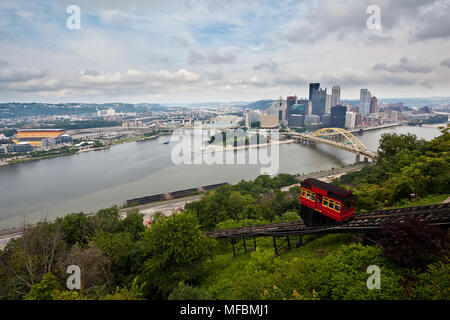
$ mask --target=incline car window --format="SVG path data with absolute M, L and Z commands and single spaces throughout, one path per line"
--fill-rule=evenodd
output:
M 323 206 L 329 207 L 329 208 L 334 210 L 336 211 L 340 211 L 340 203 L 331 199 L 327 198 L 324 198 L 323 201 Z

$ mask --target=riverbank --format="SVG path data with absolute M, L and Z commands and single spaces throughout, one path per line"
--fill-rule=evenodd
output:
M 22 158 L 10 160 L 11 161 L 6 161 L 6 165 L 22 163 L 41 160 L 60 157 L 69 156 L 70 156 L 81 153 L 92 151 L 104 150 L 110 148 L 111 146 L 112 145 L 109 145 L 105 146 L 92 148 L 80 149 L 74 152 L 69 152 L 52 155 L 37 157 Z
M 170 135 L 172 132 L 163 132 L 165 133 L 160 133 L 156 135 L 147 137 L 143 136 L 124 138 L 112 141 L 111 144 L 104 145 L 100 147 L 94 147 L 81 149 L 73 148 L 78 150 L 77 151 L 71 152 L 63 152 L 55 154 L 46 155 L 38 157 L 30 157 L 13 159 L 4 161 L 0 161 L 0 166 L 7 166 L 13 164 L 24 163 L 28 162 L 41 160 L 61 157 L 70 156 L 81 153 L 92 151 L 98 151 L 108 149 L 112 146 L 114 146 L 131 142 L 142 142 L 152 140 L 164 135 Z
M 29 162 L 31 161 L 35 161 L 52 158 L 67 156 L 70 156 L 76 154 L 79 150 L 76 148 L 72 149 L 67 150 L 69 151 L 62 152 L 58 150 L 57 150 L 55 154 L 50 154 L 41 156 L 33 157 L 33 156 L 21 158 L 21 155 L 20 157 L 16 159 L 6 160 L 6 165 L 21 163 Z

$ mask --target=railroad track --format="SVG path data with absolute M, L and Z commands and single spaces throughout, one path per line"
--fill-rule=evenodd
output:
M 206 236 L 217 238 L 241 238 L 261 236 L 271 236 L 276 237 L 294 235 L 302 235 L 320 233 L 343 233 L 347 232 L 356 233 L 372 233 L 380 231 L 382 224 L 400 222 L 409 217 L 413 217 L 428 224 L 433 225 L 446 226 L 450 225 L 450 203 L 442 203 L 438 204 L 373 211 L 368 213 L 358 213 L 354 215 L 352 219 L 342 223 L 336 224 L 311 227 L 306 226 L 302 221 L 286 222 L 247 227 L 218 230 L 205 232 Z

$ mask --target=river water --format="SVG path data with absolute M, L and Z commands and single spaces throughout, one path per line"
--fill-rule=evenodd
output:
M 144 142 L 133 142 L 115 146 L 105 150 L 86 152 L 71 156 L 55 158 L 0 167 L 0 230 L 21 225 L 25 219 L 27 223 L 34 223 L 43 218 L 52 219 L 73 212 L 94 212 L 99 209 L 115 205 L 122 205 L 126 199 L 223 182 L 237 183 L 241 180 L 252 180 L 261 173 L 261 166 L 257 164 L 228 164 L 218 165 L 196 164 L 174 164 L 171 155 L 175 143 L 164 144 L 163 142 L 170 140 L 170 136 L 162 136 L 156 139 Z M 279 145 L 279 173 L 307 173 L 329 169 L 353 163 L 356 159 L 354 154 L 323 145 L 310 146 L 293 143 Z M 376 151 L 381 134 L 386 132 L 405 133 L 410 132 L 429 140 L 439 135 L 438 125 L 424 125 L 420 127 L 403 126 L 369 132 L 357 137 L 371 150 Z M 240 150 L 236 153 L 248 153 L 248 150 Z

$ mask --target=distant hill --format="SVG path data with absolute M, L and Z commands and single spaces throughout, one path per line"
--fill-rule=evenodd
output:
M 65 115 L 96 115 L 98 110 L 105 110 L 109 108 L 114 108 L 117 113 L 131 112 L 132 113 L 142 113 L 154 111 L 168 111 L 165 106 L 157 104 L 139 104 L 117 103 L 106 103 L 102 104 L 86 103 L 61 103 L 57 104 L 39 103 L 17 103 L 13 102 L 11 103 L 0 103 L 0 118 L 14 118 L 19 117 L 42 116 Z
M 263 110 L 267 109 L 272 103 L 276 101 L 277 100 L 257 100 L 259 101 L 252 102 L 248 104 L 244 105 L 241 105 L 242 108 L 254 110 L 258 109 Z
M 426 98 L 387 98 L 383 99 L 383 98 L 379 99 L 379 103 L 383 103 L 383 102 L 395 104 L 395 103 L 402 102 L 406 105 L 409 106 L 432 106 L 430 107 L 443 105 L 450 104 L 450 97 L 430 97 Z
M 412 106 L 416 107 L 427 106 L 433 107 L 450 104 L 450 97 L 426 97 L 422 98 L 378 98 L 378 103 L 380 104 L 384 103 L 395 104 L 401 102 L 406 106 Z M 356 99 L 351 100 L 341 100 L 342 102 L 346 102 L 351 104 L 355 106 L 359 105 L 360 101 Z

